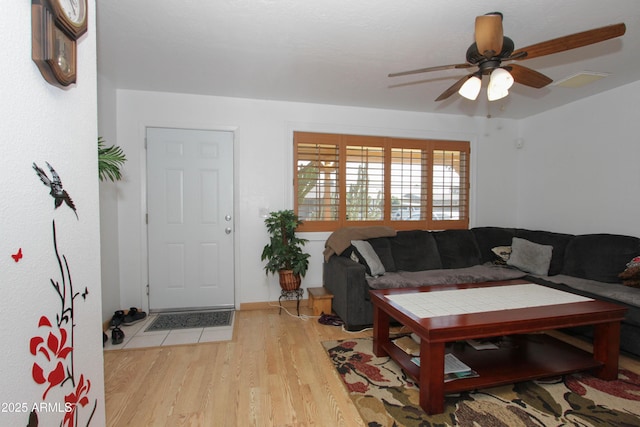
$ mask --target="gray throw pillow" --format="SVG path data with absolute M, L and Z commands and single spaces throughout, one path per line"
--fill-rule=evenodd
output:
M 369 275 L 375 277 L 385 274 L 385 269 L 380 259 L 369 242 L 361 240 L 354 240 L 350 242 L 356 249 L 359 262 L 363 263 Z
M 526 272 L 544 276 L 548 275 L 550 265 L 552 256 L 553 246 L 537 244 L 521 238 L 513 237 L 512 242 L 512 251 L 506 265 L 514 267 Z

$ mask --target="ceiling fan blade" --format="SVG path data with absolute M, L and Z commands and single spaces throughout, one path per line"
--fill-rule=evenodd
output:
M 464 84 L 467 80 L 474 76 L 475 72 L 470 74 L 460 79 L 454 84 L 442 93 L 435 101 L 440 101 L 445 99 L 449 97 L 458 91 Z
M 581 47 L 618 37 L 624 35 L 626 31 L 626 27 L 624 23 L 620 23 L 612 25 L 590 30 L 561 37 L 543 42 L 519 49 L 513 52 L 511 56 L 515 56 L 523 52 L 528 53 L 519 60 L 529 59 L 556 53 Z
M 473 67 L 474 65 L 466 63 L 457 64 L 438 66 L 419 69 L 401 72 L 393 73 L 389 74 L 388 77 L 394 77 L 415 74 L 452 69 L 461 69 Z
M 502 51 L 503 37 L 502 14 L 496 12 L 476 17 L 475 26 L 475 38 L 479 53 L 487 58 L 490 58 L 496 56 Z
M 541 88 L 546 86 L 552 82 L 552 79 L 541 73 L 530 68 L 515 64 L 508 64 L 510 65 L 503 67 L 510 72 L 515 82 L 535 88 Z

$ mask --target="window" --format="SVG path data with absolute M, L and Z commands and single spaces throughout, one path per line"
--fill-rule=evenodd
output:
M 299 231 L 332 231 L 340 227 L 358 225 L 387 225 L 397 229 L 423 229 L 468 228 L 469 176 L 470 143 L 465 141 L 424 140 L 300 132 L 294 132 L 294 160 L 295 164 L 294 187 L 296 196 L 294 210 L 304 222 Z

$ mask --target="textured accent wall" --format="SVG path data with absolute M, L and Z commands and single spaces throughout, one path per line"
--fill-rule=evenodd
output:
M 101 301 L 97 155 L 97 96 L 95 18 L 95 0 L 89 0 L 89 30 L 78 42 L 78 82 L 64 91 L 47 83 L 31 59 L 31 2 L 7 2 L 5 6 L 6 18 L 0 28 L 0 37 L 5 45 L 0 63 L 0 91 L 2 95 L 0 129 L 0 199 L 0 304 L 0 373 L 2 380 L 0 391 L 0 425 L 28 425 L 30 412 L 37 409 L 38 425 L 101 426 L 105 424 L 101 328 Z

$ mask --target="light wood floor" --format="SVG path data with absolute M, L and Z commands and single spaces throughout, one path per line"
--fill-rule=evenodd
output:
M 341 381 L 321 345 L 322 341 L 352 337 L 371 336 L 371 331 L 357 334 L 344 333 L 340 327 L 320 325 L 315 318 L 305 321 L 274 309 L 236 311 L 234 341 L 158 348 L 108 351 L 104 353 L 107 426 L 364 426 Z M 305 306 L 300 312 L 311 314 Z
M 340 379 L 321 346 L 322 341 L 355 337 L 371 336 L 371 331 L 354 334 L 343 332 L 340 327 L 323 326 L 314 319 L 306 321 L 285 314 L 279 315 L 277 309 L 237 311 L 233 341 L 157 348 L 108 351 L 104 352 L 107 426 L 224 426 L 364 426 Z M 640 373 L 639 360 L 622 358 L 621 365 Z M 305 307 L 303 313 L 309 313 Z

